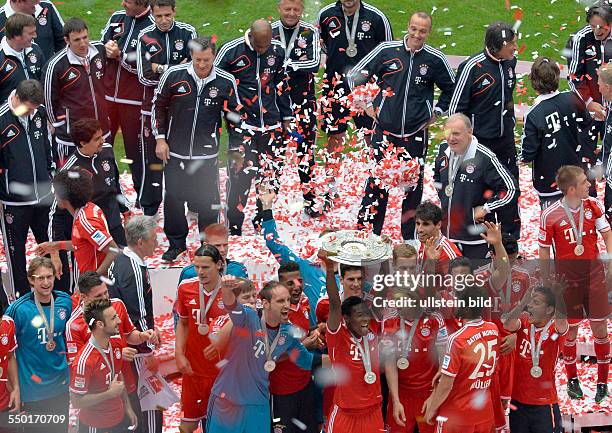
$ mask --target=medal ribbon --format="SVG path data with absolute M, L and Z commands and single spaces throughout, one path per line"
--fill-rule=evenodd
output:
M 55 319 L 54 300 L 53 294 L 51 294 L 50 309 L 50 323 L 48 321 L 41 304 L 35 293 L 34 298 L 35 304 L 39 314 L 42 319 L 48 335 L 48 341 L 53 343 L 54 337 L 54 323 Z
M 199 299 L 200 319 L 200 323 L 198 325 L 208 324 L 206 322 L 206 315 L 210 309 L 214 300 L 215 300 L 220 289 L 220 284 L 218 284 L 209 297 L 208 302 L 204 303 L 204 287 L 200 282 L 199 287 Z
M 272 361 L 272 355 L 274 351 L 278 344 L 279 339 L 281 335 L 280 325 L 277 333 L 271 344 L 270 344 L 269 340 L 267 327 L 265 319 L 265 314 L 262 314 L 261 321 L 262 330 L 264 335 L 264 344 L 266 356 L 266 361 Z
M 351 339 L 361 354 L 362 356 L 362 362 L 367 374 L 373 373 L 372 372 L 369 345 L 366 335 L 362 339 L 364 343 L 362 347 L 361 343 L 351 335 Z
M 456 155 L 453 151 L 449 160 L 449 184 L 453 188 L 456 176 L 463 161 L 463 155 Z
M 532 324 L 530 327 L 530 340 L 532 352 L 531 354 L 532 358 L 532 362 L 535 367 L 539 366 L 539 358 L 542 345 L 545 340 L 548 339 L 549 333 L 548 335 L 550 325 L 554 322 L 552 318 L 545 326 L 542 331 L 540 338 L 536 343 L 535 338 L 535 334 L 536 332 L 535 325 Z
M 348 21 L 349 17 L 345 14 L 344 16 L 345 20 L 345 31 L 348 42 L 348 47 L 352 47 L 356 46 L 355 40 L 359 18 L 359 9 L 357 9 L 353 16 L 352 30 L 349 30 L 348 25 Z
M 284 27 L 282 23 L 279 29 L 279 33 L 280 39 L 282 44 L 285 49 L 285 61 L 290 57 L 291 48 L 292 49 L 299 32 L 300 25 L 298 23 L 295 28 L 290 39 L 288 45 L 285 37 Z
M 568 218 L 572 229 L 576 237 L 576 241 L 578 246 L 582 246 L 582 237 L 584 221 L 584 208 L 582 200 L 580 204 L 579 219 L 579 226 L 577 230 L 576 225 L 573 216 L 564 200 L 562 200 L 562 206 L 564 210 L 566 215 Z
M 420 321 L 421 315 L 413 322 L 410 330 L 407 339 L 403 339 L 406 334 L 405 329 L 405 321 L 400 316 L 400 321 L 402 350 L 401 353 L 402 357 L 407 359 L 408 353 L 411 349 L 412 341 L 417 328 Z
M 96 348 L 103 358 L 105 363 L 111 372 L 111 381 L 113 381 L 115 377 L 115 371 L 114 362 L 113 349 L 111 344 L 109 340 L 109 357 L 107 357 L 105 351 L 100 347 L 95 339 L 92 334 L 90 340 L 91 344 Z

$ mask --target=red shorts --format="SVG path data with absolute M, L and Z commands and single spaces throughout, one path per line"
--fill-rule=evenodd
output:
M 389 401 L 387 412 L 388 433 L 412 433 L 418 423 L 419 433 L 434 433 L 435 426 L 428 424 L 424 421 L 424 414 L 421 410 L 426 399 L 431 395 L 431 391 L 420 392 L 414 391 L 409 394 L 400 390 L 400 401 L 404 408 L 404 413 L 406 417 L 405 427 L 396 424 L 393 415 L 393 402 Z
M 447 422 L 437 421 L 435 433 L 491 433 L 494 427 L 494 423 L 492 421 L 469 425 L 460 425 Z
M 568 286 L 564 293 L 568 322 L 571 324 L 579 323 L 582 319 L 599 320 L 603 320 L 609 318 L 611 312 L 608 300 L 608 290 L 605 281 L 605 274 L 602 266 L 596 266 L 595 268 L 587 267 L 578 275 L 565 275 Z M 574 265 L 579 271 L 583 270 L 584 266 L 580 266 L 579 262 Z
M 182 385 L 181 402 L 183 413 L 182 421 L 193 422 L 197 422 L 206 416 L 208 402 L 215 379 L 207 377 L 192 375 L 183 375 Z
M 381 406 L 377 404 L 368 408 L 357 410 L 344 410 L 335 405 L 334 406 L 327 425 L 326 433 L 381 433 L 385 432 L 384 422 L 383 422 Z

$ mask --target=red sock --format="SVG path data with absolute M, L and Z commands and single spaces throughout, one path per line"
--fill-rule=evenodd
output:
M 597 384 L 607 384 L 610 361 L 610 341 L 608 337 L 604 337 L 606 338 L 600 339 L 594 338 L 594 346 L 597 362 L 598 367 L 598 371 Z
M 576 364 L 577 354 L 576 339 L 572 340 L 566 339 L 562 352 L 566 370 L 568 380 L 574 378 L 578 377 Z

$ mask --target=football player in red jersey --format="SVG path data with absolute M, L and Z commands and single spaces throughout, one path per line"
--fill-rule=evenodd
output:
M 610 316 L 610 305 L 608 299 L 608 288 L 612 282 L 612 260 L 605 265 L 600 261 L 597 231 L 601 234 L 606 246 L 607 255 L 612 254 L 612 232 L 605 215 L 605 209 L 599 201 L 589 196 L 590 183 L 582 168 L 574 166 L 563 166 L 557 171 L 556 182 L 564 197 L 543 211 L 541 217 L 539 239 L 539 254 L 541 274 L 544 283 L 548 282 L 550 271 L 550 247 L 554 245 L 556 272 L 562 275 L 569 285 L 564 293 L 570 327 L 563 349 L 563 353 L 568 380 L 567 391 L 570 398 L 582 398 L 583 394 L 577 372 L 576 360 L 577 356 L 576 341 L 579 323 L 586 317 L 589 321 L 594 339 L 594 348 L 598 366 L 596 403 L 601 403 L 608 395 L 607 384 L 610 360 L 610 344 L 607 328 L 607 320 Z M 604 266 L 608 267 L 607 277 Z
M 372 314 L 365 300 L 357 296 L 349 296 L 341 300 L 331 261 L 324 250 L 320 250 L 319 257 L 325 264 L 327 269 L 326 280 L 329 299 L 329 315 L 327 321 L 326 339 L 332 367 L 337 374 L 344 373 L 347 377 L 337 383 L 334 393 L 334 405 L 327 424 L 326 433 L 368 433 L 385 432 L 381 408 L 382 399 L 379 362 L 378 338 L 370 329 Z
M 510 413 L 510 429 L 512 433 L 559 433 L 563 431 L 555 381 L 555 369 L 568 327 L 563 296 L 563 285 L 556 283 L 551 289 L 541 286 L 530 289 L 516 307 L 509 313 L 504 316 L 504 326 L 507 331 L 518 333 L 518 348 L 515 362 L 514 379 L 522 385 L 514 388 L 512 392 L 512 401 L 513 409 Z M 527 313 L 521 315 L 526 305 Z
M 499 340 L 499 333 L 496 325 L 482 320 L 482 308 L 486 295 L 480 285 L 473 284 L 464 286 L 462 291 L 457 291 L 457 315 L 465 321 L 463 327 L 449 337 L 448 347 L 441 366 L 439 378 L 436 383 L 432 394 L 424 404 L 425 421 L 430 424 L 437 422 L 437 433 L 490 433 L 494 425 L 494 417 L 491 397 L 489 389 L 496 366 Z
M 448 262 L 453 259 L 462 255 L 457 246 L 441 233 L 441 225 L 443 216 L 441 208 L 430 201 L 424 201 L 416 209 L 415 218 L 417 235 L 420 242 L 417 263 L 420 269 L 424 268 L 425 264 L 428 259 L 425 244 L 428 239 L 432 239 L 436 247 L 439 251 L 439 256 L 435 263 L 435 273 L 446 274 L 448 267 Z
M 279 282 L 280 282 L 288 288 L 291 296 L 291 303 L 289 313 L 289 319 L 291 323 L 298 327 L 303 331 L 307 333 L 310 327 L 310 305 L 308 299 L 303 293 L 303 280 L 300 273 L 299 263 L 290 261 L 281 264 L 277 272 Z
M 444 321 L 439 313 L 425 313 L 419 305 L 419 297 L 416 292 L 406 288 L 399 288 L 394 291 L 395 295 L 406 300 L 412 300 L 414 306 L 398 309 L 399 316 L 382 321 L 385 372 L 390 394 L 390 403 L 387 409 L 387 423 L 389 427 L 388 433 L 412 433 L 417 424 L 420 433 L 434 433 L 434 427 L 424 422 L 424 414 L 420 412 L 426 399 L 430 396 L 432 389 L 432 381 L 438 370 L 439 361 L 446 348 L 448 337 Z
M 7 433 L 16 433 L 16 429 L 9 428 L 9 414 L 17 412 L 21 409 L 17 362 L 15 356 L 15 350 L 17 347 L 17 342 L 15 334 L 15 323 L 11 317 L 4 315 L 0 322 L 0 425 L 7 429 Z
M 85 319 L 91 329 L 91 336 L 88 342 L 80 351 L 71 367 L 71 379 L 70 388 L 71 402 L 74 408 L 79 409 L 79 432 L 83 433 L 94 432 L 99 430 L 109 433 L 123 433 L 128 430 L 134 429 L 137 425 L 137 417 L 132 409 L 123 381 L 118 378 L 123 366 L 122 348 L 123 344 L 121 338 L 115 338 L 119 333 L 120 320 L 109 299 L 101 299 L 89 303 L 85 309 Z
M 177 367 L 183 375 L 181 402 L 183 413 L 180 429 L 182 433 L 191 433 L 196 430 L 201 419 L 205 417 L 211 389 L 219 372 L 217 364 L 221 359 L 219 352 L 209 339 L 210 329 L 217 317 L 226 315 L 221 292 L 221 273 L 223 269 L 224 261 L 218 249 L 210 244 L 204 244 L 195 252 L 194 261 L 197 277 L 185 279 L 179 284 L 176 310 L 179 316 L 176 331 L 175 356 Z

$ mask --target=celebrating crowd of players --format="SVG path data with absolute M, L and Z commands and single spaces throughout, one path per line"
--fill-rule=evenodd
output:
M 607 327 L 612 267 L 599 256 L 598 232 L 612 254 L 612 166 L 608 101 L 612 99 L 611 6 L 602 0 L 587 10 L 588 25 L 571 36 L 567 48 L 570 92 L 559 92 L 560 66 L 546 56 L 535 60 L 528 79 L 538 96 L 525 118 L 519 156 L 516 152 L 514 102 L 518 29 L 499 21 L 487 27 L 482 50 L 453 70 L 442 52 L 426 44 L 433 27 L 432 16 L 420 11 L 410 16 L 405 37 L 395 41 L 388 18 L 377 7 L 359 0 L 339 0 L 320 9 L 315 25 L 302 21 L 303 0 L 278 0 L 279 21 L 255 20 L 245 34 L 217 49 L 216 37 L 199 36 L 191 25 L 177 21 L 175 0 L 122 0 L 124 10 L 112 13 L 99 41 L 91 41 L 86 21 L 76 17 L 64 22 L 51 2 L 33 0 L 9 0 L 0 10 L 0 220 L 8 268 L 0 329 L 0 431 L 67 431 L 70 406 L 77 412 L 78 432 L 162 432 L 162 410 L 141 410 L 142 378 L 159 370 L 154 351 L 161 341 L 153 319 L 153 296 L 146 260 L 157 250 L 157 214 L 164 205 L 164 232 L 170 245 L 161 258 L 171 263 L 187 251 L 187 209 L 197 214 L 202 240 L 191 265 L 182 270 L 175 302 L 176 324 L 175 361 L 182 378 L 180 432 L 192 433 L 201 425 L 206 432 L 389 432 L 488 433 L 494 431 L 547 433 L 563 431 L 554 372 L 562 352 L 570 398 L 584 398 L 578 373 L 576 339 L 580 321 L 589 319 L 597 363 L 596 404 L 607 399 L 610 349 Z M 347 131 L 353 123 L 375 163 L 392 157 L 419 162 L 418 183 L 404 188 L 401 227 L 403 243 L 393 246 L 393 259 L 373 271 L 380 274 L 451 276 L 450 283 L 396 284 L 373 290 L 371 268 L 336 263 L 321 249 L 315 262 L 299 257 L 280 241 L 272 211 L 288 147 L 295 147 L 306 216 L 317 219 L 334 206 Z M 253 182 L 259 192 L 254 223 L 280 265 L 277 279 L 256 290 L 243 264 L 228 259 L 229 235 L 241 235 L 248 195 Z M 520 163 L 532 163 L 533 181 L 542 208 L 537 271 L 519 259 L 518 175 Z M 372 174 L 367 180 L 356 227 L 382 234 L 389 195 L 387 180 Z M 438 146 L 433 175 L 441 206 L 422 199 L 430 126 L 444 116 L 445 140 Z M 131 203 L 123 196 L 112 143 L 120 129 L 138 201 Z M 219 191 L 219 143 L 222 128 L 229 136 L 227 202 L 222 204 Z M 322 159 L 328 190 L 320 196 L 313 177 L 317 159 Z M 347 96 L 364 92 L 365 83 L 377 83 L 380 92 L 356 105 Z M 38 243 L 37 257 L 26 264 L 26 238 L 30 229 Z M 594 197 L 600 179 L 606 179 L 605 206 Z M 319 131 L 327 136 L 321 153 L 315 150 Z M 314 79 L 322 65 L 324 71 L 321 87 Z

